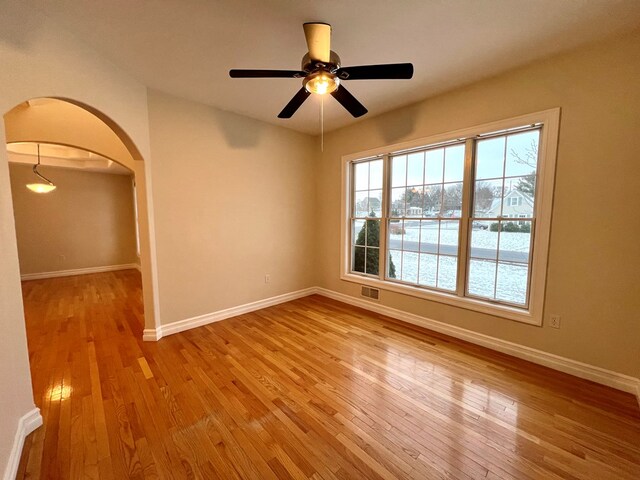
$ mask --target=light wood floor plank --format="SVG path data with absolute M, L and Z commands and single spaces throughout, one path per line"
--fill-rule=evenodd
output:
M 143 316 L 140 275 L 134 270 L 23 282 L 23 292 L 34 393 L 46 424 L 26 438 L 17 478 L 164 479 L 318 479 L 640 479 L 640 409 L 631 395 L 318 296 L 311 296 L 174 335 L 155 343 L 141 342 Z

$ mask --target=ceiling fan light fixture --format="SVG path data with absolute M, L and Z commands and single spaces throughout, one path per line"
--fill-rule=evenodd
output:
M 322 95 L 331 93 L 338 89 L 341 80 L 335 75 L 325 71 L 321 70 L 308 75 L 304 80 L 303 84 L 306 90 L 310 93 Z
M 303 57 L 300 70 L 275 70 L 233 69 L 229 71 L 230 78 L 303 78 L 303 85 L 278 115 L 278 118 L 285 119 L 291 118 L 311 94 L 322 95 L 331 94 L 355 119 L 366 114 L 367 110 L 341 83 L 342 81 L 363 80 L 408 79 L 413 77 L 413 64 L 407 63 L 368 65 L 342 67 L 340 57 L 331 48 L 331 26 L 323 22 L 308 22 L 303 25 L 308 51 Z

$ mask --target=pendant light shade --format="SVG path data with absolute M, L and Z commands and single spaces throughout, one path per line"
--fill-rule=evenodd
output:
M 37 164 L 33 166 L 33 173 L 43 181 L 32 183 L 26 184 L 26 187 L 30 190 L 36 193 L 48 193 L 56 189 L 56 185 L 51 181 L 38 172 L 37 168 L 40 164 L 40 146 L 41 145 L 37 144 Z

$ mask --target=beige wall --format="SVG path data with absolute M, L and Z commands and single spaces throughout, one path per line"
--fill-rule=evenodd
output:
M 136 161 L 134 169 L 140 181 L 143 252 L 145 318 L 159 312 L 163 324 L 319 284 L 324 287 L 356 296 L 357 285 L 339 280 L 340 182 L 340 157 L 348 153 L 558 106 L 563 109 L 553 218 L 546 311 L 563 315 L 561 330 L 529 326 L 384 291 L 381 303 L 445 322 L 624 373 L 640 377 L 640 269 L 638 195 L 640 132 L 640 36 L 636 35 L 557 57 L 349 127 L 325 136 L 325 153 L 319 155 L 315 139 L 256 121 L 147 90 L 51 21 L 20 3 L 2 4 L 0 53 L 0 114 L 35 97 L 61 97 L 83 102 L 105 113 L 131 137 L 145 162 Z M 16 236 L 6 151 L 0 149 L 0 383 L 11 386 L 0 397 L 0 473 L 4 470 L 20 417 L 33 408 L 19 276 Z M 159 306 L 150 299 L 155 241 L 158 245 Z M 4 124 L 0 120 L 0 146 L 5 142 Z M 271 283 L 264 284 L 264 274 L 271 274 Z
M 47 194 L 36 194 L 26 188 L 25 184 L 35 181 L 30 165 L 10 164 L 11 185 L 21 274 L 26 274 L 104 266 L 129 264 L 137 262 L 132 183 L 132 176 L 84 172 L 70 169 L 41 166 L 40 172 L 55 182 L 57 189 Z
M 83 102 L 105 113 L 128 133 L 145 160 L 149 160 L 148 118 L 145 87 L 85 46 L 84 42 L 66 33 L 59 25 L 20 2 L 3 2 L 0 18 L 0 30 L 2 37 L 0 44 L 0 93 L 0 114 L 4 114 L 19 104 L 29 99 L 46 96 L 68 98 Z M 6 149 L 0 147 L 0 332 L 0 385 L 4 386 L 0 401 L 0 473 L 5 471 L 20 418 L 34 408 L 30 377 L 21 293 L 16 238 Z M 145 318 L 153 314 L 151 289 L 145 285 Z M 6 142 L 4 121 L 0 118 L 0 146 Z M 143 234 L 149 243 L 147 232 Z
M 341 156 L 406 140 L 418 138 L 555 107 L 562 107 L 545 310 L 545 321 L 550 313 L 562 314 L 562 328 L 535 327 L 391 292 L 380 292 L 382 304 L 447 323 L 640 378 L 640 214 L 640 160 L 640 35 L 633 35 L 572 52 L 430 99 L 418 104 L 363 121 L 325 136 L 325 149 L 318 161 L 317 218 L 318 254 L 316 258 L 319 283 L 322 287 L 359 297 L 358 285 L 339 280 Z
M 317 211 L 315 204 L 314 154 L 316 146 L 312 137 L 150 90 L 149 95 L 149 117 L 153 159 L 152 172 L 158 259 L 161 322 L 165 324 L 313 286 L 316 278 L 312 268 L 314 255 L 313 243 L 314 221 Z M 265 274 L 271 275 L 271 283 L 265 284 Z

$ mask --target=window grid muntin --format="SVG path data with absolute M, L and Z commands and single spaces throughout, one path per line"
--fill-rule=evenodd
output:
M 424 148 L 389 156 L 390 175 L 392 188 L 385 196 L 393 199 L 394 192 L 403 191 L 403 201 L 401 206 L 391 200 L 386 213 L 388 217 L 387 230 L 387 249 L 389 253 L 388 262 L 395 257 L 400 259 L 400 265 L 394 264 L 396 276 L 392 279 L 387 272 L 384 280 L 450 293 L 455 292 L 458 288 L 458 267 L 460 242 L 458 237 L 456 244 L 457 251 L 455 255 L 441 253 L 443 222 L 457 223 L 456 233 L 460 235 L 462 216 L 462 198 L 454 205 L 449 205 L 445 197 L 448 187 L 460 186 L 461 198 L 464 185 L 465 155 L 465 144 L 462 140 L 447 144 Z M 437 224 L 436 254 L 423 251 L 422 238 L 424 227 L 429 222 Z M 424 255 L 433 255 L 436 261 L 433 285 L 422 283 L 421 269 Z M 462 147 L 459 179 L 448 180 L 450 156 L 456 147 Z M 440 182 L 433 182 L 434 178 L 428 178 L 428 152 L 434 152 L 441 150 L 440 158 L 435 161 L 440 161 L 439 174 Z M 407 236 L 407 221 L 418 223 L 418 243 L 417 250 L 404 249 Z M 441 278 L 441 268 L 443 268 L 443 257 L 455 259 L 453 270 L 453 288 L 442 288 L 447 280 Z M 410 180 L 410 155 L 421 154 L 422 171 L 422 182 L 418 183 L 414 180 Z M 416 189 L 422 192 L 420 215 L 407 214 L 410 207 L 406 193 Z M 439 187 L 438 210 L 436 216 L 425 217 L 425 212 L 431 212 L 432 208 L 427 205 L 427 198 L 429 187 Z M 404 259 L 416 256 L 415 282 L 406 280 L 406 268 L 410 263 Z M 401 238 L 399 248 L 392 248 L 392 224 L 400 225 Z M 405 181 L 401 184 L 395 183 L 394 168 L 400 166 L 397 162 L 399 158 L 403 167 Z M 402 209 L 402 215 L 393 215 L 395 209 Z M 443 212 L 460 212 L 449 216 L 443 216 Z M 391 270 L 387 264 L 386 271 Z M 399 253 L 394 255 L 391 251 Z
M 502 137 L 504 141 L 502 165 L 503 176 L 478 179 L 476 178 L 477 166 L 477 157 L 480 141 L 487 137 L 479 137 L 474 143 L 474 150 L 471 182 L 472 187 L 471 206 L 469 222 L 469 237 L 464 291 L 465 297 L 481 299 L 488 302 L 528 309 L 530 303 L 533 260 L 533 249 L 535 233 L 535 225 L 538 191 L 540 149 L 539 149 L 542 125 L 538 124 L 527 128 L 520 129 L 516 132 L 511 131 L 491 136 L 492 139 Z M 514 220 L 509 219 L 510 215 L 505 216 L 504 211 L 506 196 L 509 192 L 505 192 L 506 181 L 525 177 L 527 175 L 518 175 L 506 176 L 508 137 L 530 131 L 537 131 L 537 154 L 535 168 L 535 177 L 536 185 L 533 197 L 532 215 L 528 217 L 514 216 Z M 513 263 L 500 260 L 500 246 L 503 231 L 502 223 L 517 223 L 530 221 L 529 241 L 527 263 L 518 263 L 518 265 L 526 265 L 527 273 L 524 304 L 496 298 L 497 294 L 499 266 Z M 491 181 L 501 180 L 500 201 L 500 215 L 496 217 L 476 217 L 476 191 L 477 183 L 481 181 Z M 494 223 L 498 223 L 495 261 L 490 259 L 481 259 L 472 256 L 473 231 L 472 226 L 474 222 L 485 222 L 490 225 Z M 493 298 L 474 294 L 470 292 L 470 280 L 471 264 L 473 260 L 491 262 L 495 264 L 495 271 L 493 287 Z
M 377 221 L 381 227 L 384 214 L 382 207 L 384 192 L 384 163 L 382 166 L 382 177 L 381 188 L 371 189 L 371 163 L 384 160 L 379 157 L 374 157 L 352 162 L 350 169 L 350 190 L 352 193 L 350 196 L 350 224 L 349 228 L 350 232 L 350 265 L 349 269 L 351 273 L 370 277 L 379 278 L 381 269 L 380 248 L 380 238 L 377 246 L 372 246 L 368 245 L 368 221 Z M 357 166 L 367 164 L 367 188 L 356 190 L 356 170 Z M 372 217 L 368 214 L 371 210 L 370 206 L 371 192 L 378 192 L 382 192 L 379 209 L 381 213 L 381 217 Z M 357 216 L 356 199 L 358 193 L 366 193 L 367 195 L 367 201 L 366 216 Z M 377 273 L 371 273 L 367 272 L 367 262 L 370 250 L 378 251 L 378 264 Z M 355 253 L 357 248 L 361 248 L 364 252 L 364 260 L 363 271 L 355 270 Z M 358 232 L 355 232 L 354 224 L 358 221 L 363 221 L 364 237 L 364 245 L 356 244 Z
M 377 277 L 381 280 L 432 290 L 450 293 L 456 293 L 458 285 L 463 285 L 463 293 L 457 297 L 477 299 L 490 303 L 515 307 L 519 309 L 528 309 L 531 292 L 535 223 L 539 192 L 538 186 L 540 174 L 540 151 L 538 151 L 535 174 L 536 184 L 533 201 L 533 216 L 524 218 L 520 215 L 514 217 L 517 221 L 529 221 L 531 225 L 530 230 L 528 263 L 519 265 L 526 265 L 527 271 L 527 278 L 525 291 L 526 297 L 526 304 L 512 303 L 505 300 L 498 300 L 469 294 L 468 289 L 469 264 L 471 260 L 471 245 L 472 225 L 474 221 L 486 221 L 509 222 L 503 215 L 505 203 L 505 182 L 510 179 L 522 178 L 527 175 L 516 175 L 506 176 L 507 137 L 520 133 L 536 130 L 541 132 L 543 124 L 537 123 L 529 126 L 517 127 L 449 142 L 443 142 L 428 146 L 384 155 L 383 172 L 382 203 L 387 205 L 382 210 L 380 219 L 381 233 L 379 259 L 383 260 L 380 255 L 386 255 L 384 261 L 379 267 Z M 392 206 L 391 196 L 393 189 L 403 187 L 392 187 L 392 163 L 394 158 L 405 156 L 405 176 L 408 176 L 408 155 L 420 152 L 424 153 L 430 150 L 438 149 L 461 144 L 465 144 L 465 140 L 471 140 L 475 154 L 479 140 L 497 137 L 505 137 L 505 144 L 503 156 L 503 177 L 483 178 L 481 181 L 502 180 L 501 215 L 493 218 L 474 217 L 474 208 L 476 188 L 475 170 L 476 160 L 474 153 L 472 163 L 471 174 L 467 176 L 466 167 L 463 167 L 463 176 L 462 181 L 458 182 L 453 181 L 445 182 L 446 152 L 443 159 L 442 183 L 436 183 L 408 185 L 405 178 L 404 190 L 410 187 L 423 187 L 423 197 L 425 189 L 429 186 L 441 185 L 440 214 L 436 217 L 423 217 L 391 216 Z M 389 240 L 389 232 L 382 232 L 382 225 L 388 231 L 392 220 L 399 220 L 403 222 L 408 218 L 414 218 L 420 220 L 439 220 L 437 222 L 458 220 L 458 233 L 462 234 L 462 221 L 468 222 L 466 263 L 463 276 L 459 275 L 462 240 L 458 240 L 458 251 L 456 255 L 443 254 L 437 253 L 437 257 L 444 256 L 458 259 L 458 263 L 456 275 L 456 289 L 452 291 L 425 286 L 419 283 L 420 278 L 418 273 L 418 283 L 407 282 L 398 278 L 388 278 L 388 271 L 392 249 L 404 254 L 404 249 L 400 250 L 393 249 L 387 244 L 382 252 L 382 245 Z M 460 210 L 460 215 L 455 217 L 445 217 L 441 215 L 444 203 L 444 185 L 451 185 L 461 183 L 464 192 L 465 184 L 470 183 L 471 194 L 467 200 L 472 203 L 467 217 L 463 215 L 464 205 Z M 499 257 L 496 262 L 496 278 L 499 264 L 509 264 L 509 262 L 500 262 Z M 423 183 L 426 173 L 426 160 L 423 160 Z M 380 157 L 364 159 L 362 161 L 371 161 L 380 159 Z M 498 238 L 496 253 L 498 257 L 500 251 Z M 421 245 L 418 252 L 418 269 L 420 261 Z M 439 229 L 438 252 L 440 246 L 440 227 Z M 502 228 L 498 227 L 498 237 L 502 232 Z M 540 133 L 537 139 L 539 147 L 541 137 Z M 466 150 L 470 147 L 466 145 L 464 154 L 466 159 Z M 405 213 L 407 201 L 404 197 Z M 438 280 L 438 272 L 436 272 L 436 284 Z M 352 165 L 361 161 L 352 161 Z M 497 280 L 493 287 L 497 288 Z M 424 196 L 422 204 L 424 208 Z
M 446 253 L 442 251 L 442 224 L 445 223 L 457 224 L 456 230 L 458 238 L 461 227 L 461 219 L 448 217 L 438 218 L 393 217 L 387 219 L 388 224 L 387 245 L 387 249 L 391 256 L 391 252 L 398 252 L 400 257 L 400 266 L 393 262 L 396 269 L 396 277 L 394 278 L 387 275 L 384 280 L 450 293 L 455 292 L 457 285 L 457 273 L 460 243 L 459 238 L 455 241 L 456 254 Z M 420 282 L 421 261 L 422 255 L 431 255 L 436 258 L 435 285 L 431 286 Z M 455 279 L 454 288 L 441 288 L 440 273 L 441 261 L 441 257 L 451 258 L 455 259 L 456 263 L 454 270 Z M 437 224 L 437 237 L 436 242 L 432 244 L 435 248 L 435 253 L 425 249 L 422 236 L 424 230 L 423 225 L 428 223 L 433 223 Z M 405 257 L 404 253 L 417 254 L 417 261 L 416 274 L 417 282 L 411 282 L 404 280 Z M 413 250 L 405 249 L 406 230 L 406 221 L 418 222 L 418 240 L 416 249 Z M 391 225 L 395 219 L 400 226 L 400 231 L 405 233 L 401 235 L 400 244 L 399 248 L 395 248 L 391 246 L 391 238 L 392 230 Z M 451 245 L 447 242 L 444 246 Z
M 491 303 L 501 305 L 511 306 L 517 308 L 529 308 L 531 297 L 531 285 L 532 277 L 531 273 L 533 265 L 532 263 L 533 255 L 534 236 L 533 234 L 535 230 L 535 219 L 532 220 L 528 260 L 526 264 L 520 263 L 517 265 L 526 265 L 527 269 L 527 280 L 525 293 L 526 295 L 526 299 L 525 304 L 521 304 L 504 300 L 497 299 L 490 297 L 474 294 L 469 291 L 469 284 L 465 280 L 465 298 L 477 299 Z M 505 264 L 512 264 L 515 262 L 501 262 L 498 260 L 494 261 L 490 259 L 483 259 L 469 255 L 467 258 L 467 267 L 466 271 L 468 277 L 470 270 L 470 265 L 472 260 L 490 262 L 496 264 L 496 273 L 500 263 Z M 498 284 L 494 283 L 494 296 Z M 498 256 L 500 250 L 496 250 Z M 472 247 L 469 244 L 469 249 Z
M 440 252 L 442 237 L 442 222 L 458 222 L 456 231 L 459 237 L 462 217 L 462 199 L 460 197 L 459 214 L 443 218 L 442 214 L 446 205 L 445 196 L 448 186 L 460 185 L 460 195 L 462 196 L 464 184 L 464 175 L 465 145 L 464 141 L 457 141 L 443 145 L 438 145 L 389 156 L 390 170 L 389 174 L 392 187 L 385 197 L 392 198 L 394 191 L 402 190 L 404 197 L 402 207 L 395 205 L 403 210 L 403 215 L 393 215 L 394 206 L 393 201 L 389 201 L 389 207 L 385 213 L 388 217 L 387 230 L 387 247 L 388 251 L 385 280 L 449 293 L 454 292 L 458 289 L 458 268 L 460 243 L 459 238 L 456 244 L 458 251 L 456 255 L 444 254 Z M 427 195 L 428 187 L 440 187 L 437 217 L 427 217 L 432 221 L 437 222 L 438 235 L 435 254 L 423 253 L 422 240 L 423 224 L 426 224 L 425 211 L 432 209 L 427 207 Z M 420 273 L 423 255 L 434 255 L 436 262 L 435 281 L 433 286 L 421 283 L 422 279 Z M 447 165 L 448 156 L 452 154 L 452 148 L 462 147 L 462 159 L 460 178 L 447 181 L 448 170 Z M 440 182 L 427 182 L 428 169 L 427 154 L 441 149 Z M 440 271 L 443 257 L 455 259 L 454 272 L 454 285 L 452 289 L 439 287 L 445 282 L 440 278 Z M 417 188 L 422 190 L 422 213 L 418 218 L 414 215 L 407 215 L 408 208 L 407 192 Z M 410 218 L 418 222 L 418 244 L 417 251 L 408 250 L 404 248 L 406 236 L 406 222 Z M 410 171 L 410 156 L 422 154 L 422 182 L 409 181 Z M 416 257 L 416 265 L 415 282 L 406 281 L 405 266 L 405 253 Z M 392 223 L 400 224 L 401 239 L 400 244 L 400 249 L 391 248 Z M 404 174 L 404 181 L 402 185 L 394 184 L 395 177 L 393 169 L 396 165 L 396 159 L 402 159 Z M 394 263 L 396 274 L 394 278 L 389 276 L 390 266 L 393 259 L 392 250 L 399 253 L 400 267 Z M 456 204 L 452 210 L 456 211 Z

